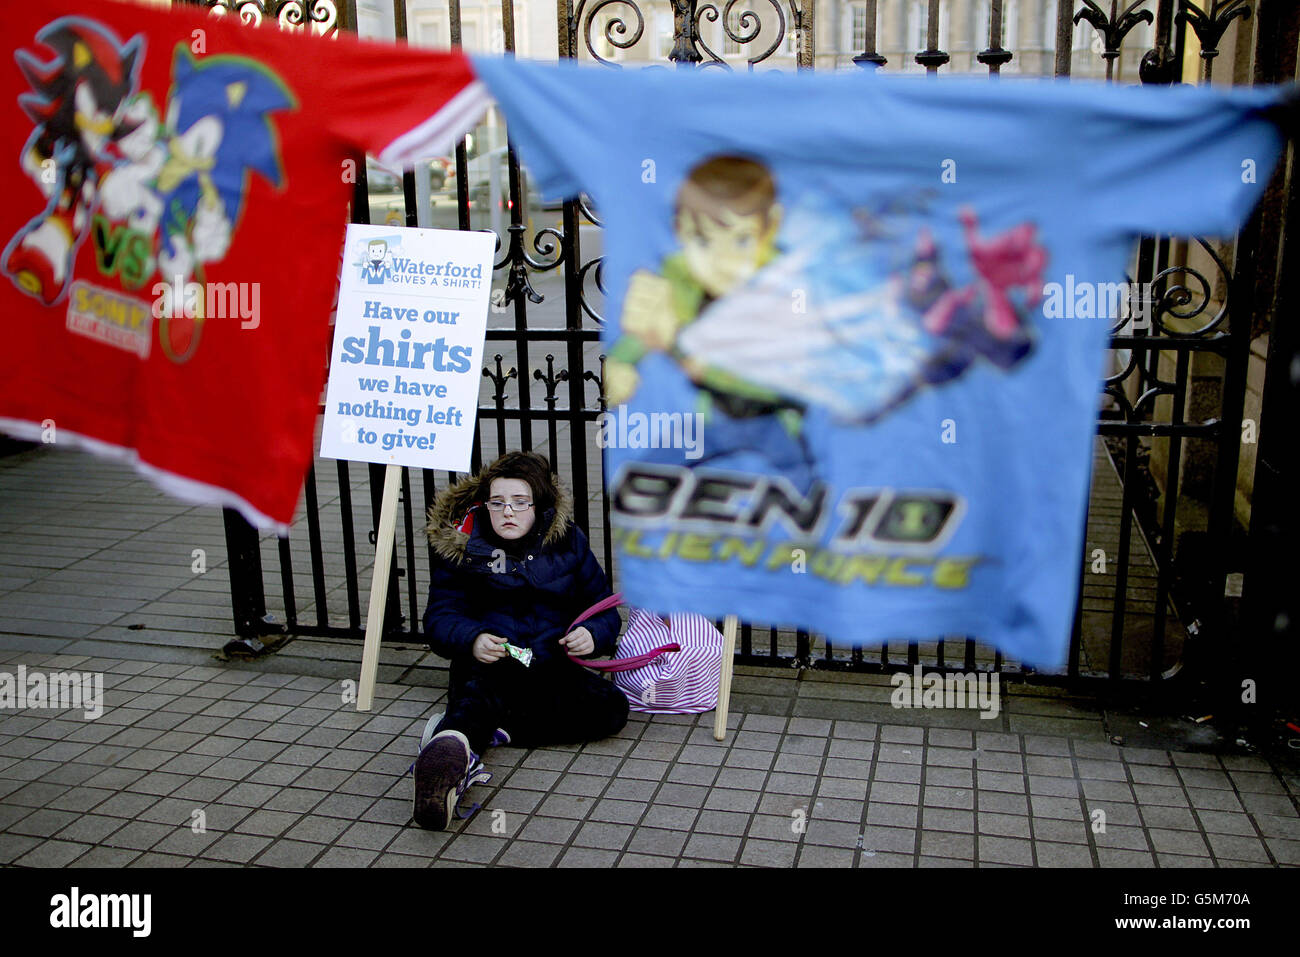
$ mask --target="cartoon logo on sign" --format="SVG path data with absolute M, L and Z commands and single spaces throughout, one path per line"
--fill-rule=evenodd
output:
M 21 165 L 47 198 L 47 206 L 8 241 L 0 267 L 21 290 L 50 306 L 66 298 L 82 241 L 91 235 L 97 272 L 133 292 L 154 277 L 178 287 L 206 284 L 205 265 L 225 259 L 242 213 L 252 172 L 276 187 L 283 187 L 283 173 L 272 113 L 296 108 L 296 100 L 278 76 L 257 61 L 231 54 L 194 58 L 184 44 L 176 45 L 165 113 L 160 117 L 151 94 L 137 89 L 146 44 L 142 34 L 124 44 L 107 26 L 79 17 L 62 17 L 39 30 L 35 39 L 56 55 L 46 62 L 28 50 L 18 50 L 15 58 L 33 90 L 19 97 L 20 105 L 36 125 L 22 152 Z M 159 317 L 159 342 L 167 357 L 180 363 L 194 355 L 207 313 L 201 293 L 180 310 L 166 308 Z M 122 337 L 108 327 L 116 316 L 137 314 L 144 300 L 91 286 L 103 307 L 96 323 L 79 322 L 76 330 L 117 346 Z
M 399 250 L 401 242 L 400 234 L 386 237 L 370 239 L 359 246 L 359 257 L 353 264 L 359 268 L 361 281 L 371 285 L 382 285 L 394 275 L 393 253 Z
M 657 271 L 642 269 L 631 275 L 621 314 L 621 334 L 605 364 L 606 394 L 611 407 L 629 400 L 642 385 L 638 367 L 654 352 L 670 358 L 690 382 L 708 428 L 704 455 L 690 464 L 726 467 L 757 451 L 772 472 L 805 489 L 815 480 L 815 458 L 808 445 L 806 421 L 813 408 L 827 411 L 837 424 L 866 427 L 898 409 L 920 390 L 954 381 L 983 359 L 1005 373 L 1026 358 L 1034 345 L 1024 317 L 1040 296 L 1047 256 L 1029 223 L 992 238 L 981 237 L 972 210 L 957 213 L 972 281 L 957 285 L 949 276 L 935 232 L 952 226 L 931 210 L 931 196 L 893 198 L 873 206 L 850 206 L 802 196 L 789 212 L 778 202 L 774 179 L 764 163 L 745 156 L 716 156 L 691 168 L 677 194 L 673 226 L 680 249 L 665 258 Z

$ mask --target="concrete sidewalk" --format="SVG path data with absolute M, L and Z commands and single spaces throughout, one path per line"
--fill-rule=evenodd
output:
M 865 678 L 776 678 L 745 668 L 737 683 L 752 698 L 782 700 L 786 714 L 733 713 L 725 742 L 712 739 L 712 716 L 637 716 L 614 738 L 581 747 L 491 750 L 485 760 L 495 779 L 469 792 L 482 810 L 443 833 L 424 832 L 410 822 L 411 779 L 407 775 L 425 719 L 443 697 L 442 672 L 428 670 L 429 683 L 381 684 L 373 713 L 359 714 L 341 700 L 342 679 L 264 671 L 257 664 L 191 665 L 23 652 L 0 654 L 0 672 L 103 671 L 105 712 L 94 721 L 77 712 L 0 711 L 0 864 L 24 866 L 768 866 L 901 866 L 1180 867 L 1300 865 L 1300 777 L 1259 759 L 1114 746 L 1105 740 L 1102 714 L 1081 718 L 1077 734 L 1035 733 L 1035 710 L 1069 709 L 1084 715 L 1086 702 L 1011 692 L 1000 718 L 983 722 L 970 711 L 895 711 L 883 702 L 891 689 Z M 830 705 L 849 713 L 893 712 L 891 722 L 798 716 Z M 772 694 L 753 694 L 753 681 Z
M 495 779 L 469 793 L 483 808 L 445 833 L 428 833 L 410 823 L 411 765 L 424 723 L 446 694 L 446 664 L 419 645 L 384 644 L 375 710 L 359 715 L 343 693 L 359 671 L 359 642 L 296 637 L 273 655 L 248 663 L 215 657 L 232 633 L 221 514 L 170 500 L 128 470 L 84 455 L 40 449 L 0 460 L 0 686 L 22 666 L 32 672 L 102 673 L 105 713 L 90 721 L 79 711 L 0 709 L 0 865 L 37 866 L 852 866 L 1300 866 L 1300 775 L 1257 757 L 1210 754 L 1207 728 L 1189 725 L 1182 746 L 1143 728 L 1135 715 L 1104 712 L 1095 700 L 1004 681 L 996 719 L 965 710 L 896 710 L 886 677 L 751 667 L 737 669 L 727 740 L 712 739 L 712 717 L 637 717 L 615 738 L 578 748 L 495 749 L 484 758 Z

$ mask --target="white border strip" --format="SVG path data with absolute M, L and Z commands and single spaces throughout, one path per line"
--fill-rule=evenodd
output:
M 377 158 L 382 165 L 395 169 L 401 169 L 421 159 L 442 155 L 457 140 L 472 128 L 493 101 L 485 85 L 475 78 L 431 117 L 395 139 L 379 153 Z
M 271 519 L 240 496 L 226 489 L 164 470 L 141 460 L 136 449 L 116 445 L 56 426 L 57 442 L 52 444 L 60 448 L 83 449 L 95 455 L 127 464 L 165 492 L 179 499 L 199 505 L 213 505 L 237 509 L 255 528 L 272 530 L 281 535 L 288 534 L 289 526 Z M 22 440 L 40 442 L 43 427 L 30 421 L 0 417 L 0 430 Z

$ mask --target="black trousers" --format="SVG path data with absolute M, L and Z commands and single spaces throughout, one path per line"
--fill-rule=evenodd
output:
M 528 748 L 593 741 L 613 735 L 626 725 L 629 709 L 625 695 L 611 682 L 566 659 L 525 666 L 509 657 L 487 665 L 472 659 L 451 661 L 448 708 L 436 731 L 455 730 L 465 734 L 473 751 L 482 756 L 498 727 L 510 733 L 512 746 Z

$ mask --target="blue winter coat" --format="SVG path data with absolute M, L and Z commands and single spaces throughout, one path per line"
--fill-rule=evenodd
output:
M 434 652 L 449 659 L 472 658 L 472 644 L 483 631 L 506 638 L 513 644 L 534 649 L 534 664 L 566 658 L 559 643 L 570 623 L 584 610 L 612 593 L 608 579 L 589 547 L 585 534 L 571 521 L 572 499 L 562 487 L 555 506 L 538 515 L 529 534 L 510 546 L 518 555 L 498 551 L 502 543 L 492 534 L 487 507 L 474 504 L 477 476 L 443 489 L 429 509 L 427 534 L 434 553 L 428 606 L 424 618 L 425 637 Z M 613 656 L 621 624 L 617 610 L 610 609 L 581 623 L 592 633 L 596 648 L 589 657 Z M 472 529 L 467 533 L 460 530 L 467 513 L 472 513 Z M 518 663 L 502 661 L 492 666 L 518 667 Z

